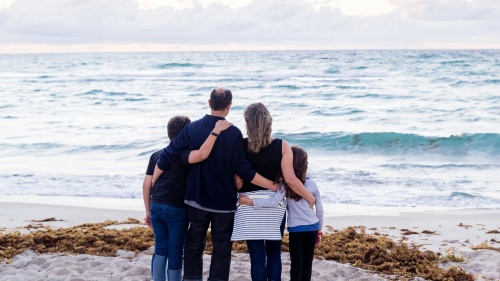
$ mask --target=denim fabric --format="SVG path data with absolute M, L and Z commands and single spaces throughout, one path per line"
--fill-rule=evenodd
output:
M 166 266 L 167 258 L 164 256 L 153 254 L 152 259 L 151 266 L 151 270 L 152 280 L 155 281 L 165 281 L 166 279 Z
M 171 281 L 181 281 L 182 279 L 182 269 L 172 270 L 169 269 L 168 272 L 168 280 Z
M 202 280 L 203 264 L 203 252 L 205 248 L 207 232 L 209 226 L 211 223 L 211 232 L 213 248 L 209 276 L 208 281 L 227 281 L 229 278 L 230 265 L 231 261 L 232 242 L 230 239 L 232 232 L 234 220 L 234 213 L 219 213 L 206 211 L 188 206 L 188 216 L 190 224 L 187 235 L 185 244 L 184 261 L 184 280 Z
M 154 233 L 155 243 L 155 255 L 163 256 L 166 257 L 165 262 L 168 262 L 168 270 L 174 270 L 181 269 L 182 267 L 183 247 L 186 235 L 188 225 L 187 214 L 187 209 L 163 204 L 151 203 L 150 207 L 152 224 Z M 156 262 L 152 264 L 157 264 L 158 268 L 161 266 Z M 162 270 L 165 270 L 164 265 Z
M 281 240 L 246 240 L 251 261 L 251 275 L 252 281 L 277 281 L 281 280 L 282 263 L 281 258 Z M 286 214 L 283 218 L 280 228 L 281 234 L 283 237 L 284 228 L 285 226 Z

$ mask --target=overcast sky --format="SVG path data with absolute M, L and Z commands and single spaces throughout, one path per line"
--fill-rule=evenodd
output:
M 500 48 L 500 0 L 189 0 L 0 0 L 0 53 L 25 52 L 132 51 L 208 50 L 328 49 L 413 48 L 461 49 L 476 48 Z

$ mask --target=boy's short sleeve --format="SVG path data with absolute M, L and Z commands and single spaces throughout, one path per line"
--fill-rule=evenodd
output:
M 184 165 L 189 165 L 189 156 L 191 152 L 191 150 L 185 150 L 180 154 L 179 158 L 180 162 Z
M 158 152 L 156 152 L 151 155 L 148 166 L 146 171 L 146 175 L 153 175 L 157 160 L 157 156 Z

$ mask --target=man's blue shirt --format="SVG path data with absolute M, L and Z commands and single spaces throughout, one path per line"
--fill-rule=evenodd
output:
M 234 181 L 234 174 L 238 175 L 244 180 L 249 182 L 252 181 L 256 173 L 247 160 L 243 144 L 243 137 L 241 132 L 236 126 L 232 126 L 225 130 L 218 136 L 210 155 L 205 161 L 191 165 L 188 175 L 185 200 L 193 202 L 204 208 L 222 212 L 235 210 L 237 201 L 237 191 Z M 204 117 L 185 126 L 176 138 L 165 148 L 160 153 L 157 164 L 160 169 L 164 170 L 175 162 L 178 156 L 185 150 L 195 150 L 199 149 L 209 135 L 218 120 L 224 120 L 224 118 L 210 115 L 205 115 Z

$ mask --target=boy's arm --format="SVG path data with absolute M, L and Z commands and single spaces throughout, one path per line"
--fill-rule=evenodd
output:
M 255 209 L 270 207 L 274 207 L 278 206 L 281 201 L 282 201 L 286 194 L 284 188 L 280 188 L 271 198 L 263 199 L 265 198 L 258 198 L 252 199 L 244 195 L 240 196 L 239 200 L 240 204 L 245 205 L 253 205 Z
M 150 175 L 145 175 L 143 182 L 143 197 L 146 214 L 144 220 L 147 225 L 151 227 L 150 212 L 150 200 L 151 196 L 152 180 L 151 182 L 152 176 Z
M 233 123 L 230 123 L 226 120 L 218 120 L 212 132 L 217 135 L 211 133 L 207 138 L 201 147 L 197 150 L 193 150 L 190 152 L 188 160 L 189 164 L 192 164 L 200 162 L 208 158 L 218 137 L 218 134 L 230 127 Z

